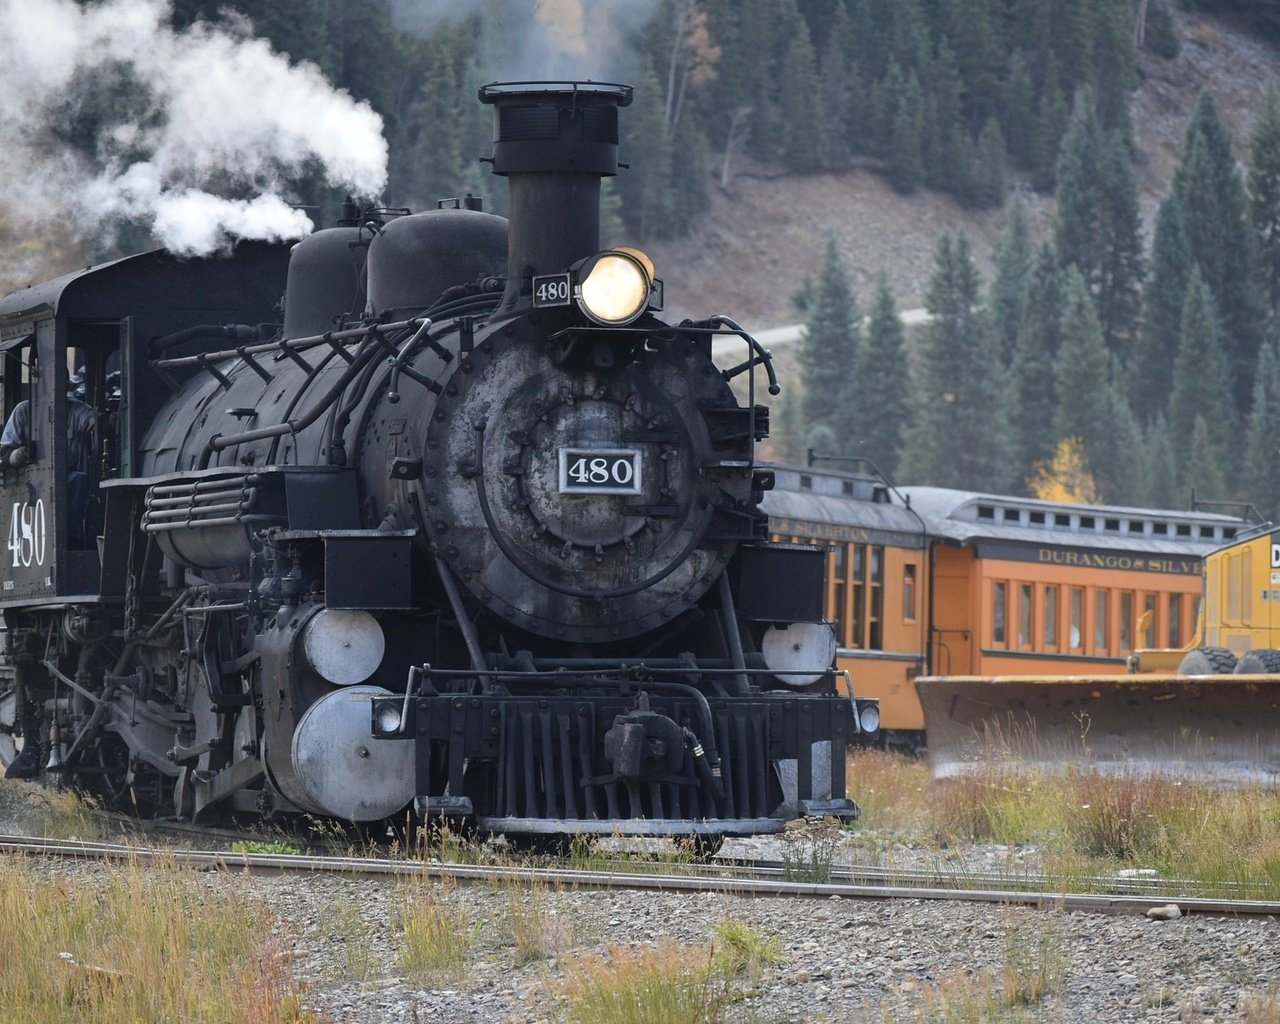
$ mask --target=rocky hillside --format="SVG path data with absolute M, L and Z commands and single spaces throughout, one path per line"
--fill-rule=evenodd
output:
M 921 307 L 932 270 L 932 251 L 941 232 L 964 229 L 980 266 L 989 271 L 991 253 L 1005 222 L 1002 211 L 969 211 L 945 195 L 924 191 L 903 197 L 869 167 L 838 175 L 791 176 L 743 163 L 727 191 L 715 186 L 710 213 L 696 237 L 648 246 L 666 283 L 668 313 L 698 317 L 725 311 L 751 329 L 760 330 L 795 322 L 799 316 L 791 300 L 807 275 L 817 272 L 825 229 L 834 230 L 864 308 L 870 299 L 877 274 L 884 269 L 903 309 Z M 1280 89 L 1280 52 L 1228 23 L 1198 15 L 1180 14 L 1181 54 L 1171 61 L 1143 52 L 1140 58 L 1140 85 L 1130 102 L 1137 152 L 1136 169 L 1147 230 L 1179 161 L 1185 128 L 1201 88 L 1211 88 L 1244 160 L 1249 132 L 1269 82 Z M 1016 182 L 1037 239 L 1052 232 L 1053 199 Z

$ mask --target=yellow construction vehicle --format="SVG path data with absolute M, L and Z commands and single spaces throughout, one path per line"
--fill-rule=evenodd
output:
M 941 778 L 988 767 L 993 759 L 1012 765 L 1072 768 L 1109 773 L 1190 776 L 1224 782 L 1280 785 L 1280 531 L 1268 525 L 1242 535 L 1205 557 L 1203 590 L 1196 634 L 1187 647 L 1139 649 L 1130 656 L 1128 675 L 1094 676 L 922 677 L 915 681 L 924 710 L 931 774 Z

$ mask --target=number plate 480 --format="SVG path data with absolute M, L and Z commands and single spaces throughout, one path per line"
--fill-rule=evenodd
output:
M 560 448 L 559 453 L 559 491 L 568 494 L 608 494 L 631 495 L 642 493 L 642 453 L 635 449 L 590 449 Z
M 35 502 L 13 502 L 8 532 L 7 548 L 11 555 L 11 568 L 38 566 L 44 565 L 46 555 L 46 528 L 45 511 L 43 499 Z

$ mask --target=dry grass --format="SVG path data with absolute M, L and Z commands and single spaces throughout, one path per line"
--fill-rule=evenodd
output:
M 1197 880 L 1199 894 L 1271 899 L 1280 898 L 1280 793 L 1255 788 L 1224 790 L 1203 783 L 1164 777 L 1104 775 L 1074 770 L 1052 772 L 994 758 L 975 774 L 928 782 L 924 763 L 897 755 L 860 751 L 850 754 L 848 770 L 850 792 L 865 805 L 859 828 L 905 828 L 941 849 L 976 843 L 1037 846 L 1047 873 L 1058 883 L 1084 889 L 1124 867 L 1152 868 L 1161 876 Z M 863 801 L 864 786 L 874 799 Z
M 790 881 L 822 883 L 831 881 L 836 860 L 850 834 L 837 819 L 822 819 L 805 819 L 788 823 L 781 835 L 781 858 L 784 878 Z
M 1067 973 L 1067 959 L 1064 934 L 1059 919 L 1043 915 L 1036 917 L 1032 927 L 1011 916 L 1004 929 L 1004 955 L 1001 963 L 993 969 L 947 976 L 917 995 L 905 1006 L 885 1007 L 885 1021 L 908 1020 L 933 1024 L 986 1024 L 993 1021 L 1038 1021 L 1044 1019 L 1042 1002 L 1063 990 Z
M 92 799 L 69 789 L 59 789 L 33 786 L 28 783 L 9 783 L 18 787 L 34 818 L 38 834 L 50 839 L 77 840 L 89 842 L 106 840 L 105 819 L 100 815 Z
M 847 788 L 861 809 L 860 823 L 864 827 L 883 829 L 916 829 L 927 819 L 929 803 L 928 797 L 929 775 L 926 763 L 920 759 L 868 748 L 855 748 L 847 758 Z
M 1280 987 L 1274 985 L 1265 992 L 1242 996 L 1241 1003 L 1244 1024 L 1280 1024 Z
M 587 952 L 563 962 L 563 977 L 549 989 L 562 1019 L 569 1024 L 670 1024 L 674 1022 L 695 1022 L 713 1024 L 723 1020 L 726 1009 L 737 997 L 726 975 L 719 969 L 711 948 L 691 948 L 670 943 L 654 948 L 627 948 L 610 945 L 605 956 Z
M 726 916 L 711 926 L 716 939 L 715 956 L 722 970 L 729 975 L 745 973 L 753 984 L 758 983 L 766 966 L 777 963 L 782 959 L 782 941 L 775 935 L 765 935 L 741 920 Z
M 572 946 L 574 937 L 572 924 L 568 918 L 558 914 L 546 885 L 535 880 L 527 884 L 511 881 L 502 883 L 507 899 L 505 926 L 506 937 L 518 963 L 527 963 L 543 959 L 560 953 Z
M 279 930 L 244 898 L 210 888 L 198 875 L 172 865 L 142 867 L 137 863 L 105 868 L 99 885 L 37 875 L 19 860 L 0 863 L 0 983 L 0 1019 L 35 1024 L 81 1020 L 104 1024 L 132 1024 L 137 1021 L 219 1021 L 231 1024 L 300 1024 L 322 1020 L 303 1008 L 301 990 L 282 951 L 273 943 Z
M 325 922 L 325 929 L 339 948 L 335 959 L 337 974 L 340 978 L 358 981 L 368 981 L 380 975 L 382 968 L 382 961 L 379 953 L 377 932 L 371 925 L 366 907 L 357 901 L 339 901 L 332 908 L 332 914 Z
M 1066 940 L 1060 916 L 1045 914 L 1036 918 L 1033 928 L 1013 921 L 1006 928 L 1004 938 L 1004 954 L 1000 972 L 1000 990 L 1006 1005 L 1010 1007 L 1039 1005 L 1046 997 L 1062 991 L 1067 972 Z
M 408 973 L 424 979 L 444 978 L 458 980 L 464 975 L 469 955 L 480 930 L 479 926 L 471 923 L 469 916 L 456 897 L 456 885 L 420 878 L 405 886 L 398 922 L 402 935 L 401 964 Z

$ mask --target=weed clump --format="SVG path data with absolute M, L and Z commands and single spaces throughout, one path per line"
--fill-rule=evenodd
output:
M 667 1024 L 674 1021 L 693 1021 L 716 1024 L 724 1019 L 725 1011 L 737 997 L 727 975 L 718 967 L 712 948 L 694 949 L 670 943 L 654 948 L 609 947 L 604 955 L 585 953 L 565 962 L 563 979 L 552 993 L 566 1024 Z
M 455 886 L 439 883 L 433 888 L 429 880 L 423 880 L 409 887 L 404 897 L 398 922 L 402 935 L 401 963 L 407 972 L 419 977 L 457 977 L 463 974 L 471 950 L 480 930 L 479 925 L 472 925 L 466 912 L 452 897 Z

